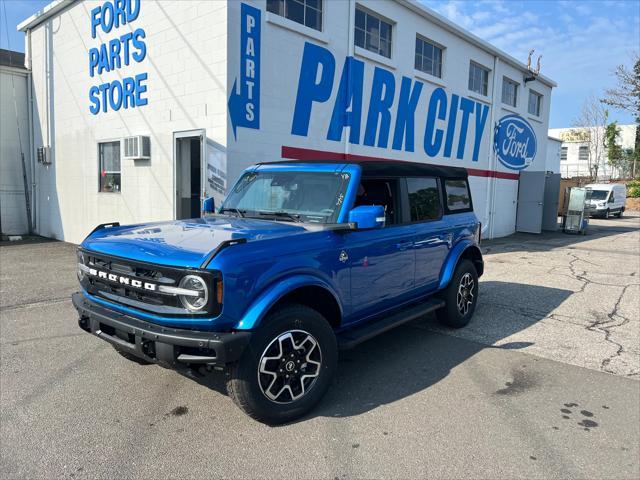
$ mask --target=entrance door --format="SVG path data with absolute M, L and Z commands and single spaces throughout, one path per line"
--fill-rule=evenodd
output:
M 542 224 L 545 186 L 546 182 L 546 172 L 531 172 L 521 171 L 519 179 L 518 202 L 516 218 L 516 231 L 528 233 L 541 233 L 542 229 Z
M 544 191 L 543 221 L 542 226 L 543 230 L 548 230 L 555 231 L 558 227 L 558 206 L 561 176 L 557 174 L 550 173 L 546 175 L 545 193 Z
M 202 171 L 204 144 L 204 131 L 174 132 L 175 162 L 175 219 L 182 219 L 197 218 L 201 216 Z

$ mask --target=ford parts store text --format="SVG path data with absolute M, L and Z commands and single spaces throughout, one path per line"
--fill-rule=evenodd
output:
M 159 2 L 131 0 L 98 1 L 55 1 L 18 27 L 25 32 L 27 68 L 31 69 L 31 115 L 33 220 L 37 234 L 78 243 L 96 224 L 114 221 L 129 223 L 199 216 L 202 196 L 215 196 L 217 204 L 242 170 L 251 164 L 282 159 L 347 159 L 382 158 L 461 166 L 469 169 L 476 213 L 482 222 L 485 238 L 511 234 L 524 217 L 540 221 L 542 205 L 522 200 L 524 180 L 533 172 L 543 173 L 558 170 L 547 162 L 547 135 L 552 81 L 529 71 L 525 65 L 418 4 L 408 0 L 274 0 Z

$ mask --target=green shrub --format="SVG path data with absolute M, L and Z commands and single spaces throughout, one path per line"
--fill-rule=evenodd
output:
M 635 181 L 628 182 L 627 185 L 627 197 L 636 198 L 640 198 L 640 180 L 633 180 Z

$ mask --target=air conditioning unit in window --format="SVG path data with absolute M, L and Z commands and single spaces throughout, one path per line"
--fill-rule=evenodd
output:
M 141 159 L 146 160 L 150 159 L 150 136 L 133 136 L 124 138 L 124 159 L 135 160 Z

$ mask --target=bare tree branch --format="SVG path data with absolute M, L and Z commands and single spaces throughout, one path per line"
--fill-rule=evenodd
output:
M 621 110 L 625 110 L 631 112 L 636 118 L 640 118 L 640 55 L 636 51 L 632 56 L 633 68 L 628 68 L 624 65 L 620 65 L 614 70 L 614 75 L 617 79 L 618 83 L 617 87 L 605 91 L 605 96 L 601 101 L 605 104 Z
M 600 166 L 604 164 L 605 136 L 605 130 L 608 118 L 608 112 L 603 105 L 595 96 L 591 95 L 585 99 L 579 117 L 574 120 L 571 132 L 571 137 L 576 141 L 587 143 L 589 148 L 588 165 L 589 171 L 592 178 L 597 178 Z

